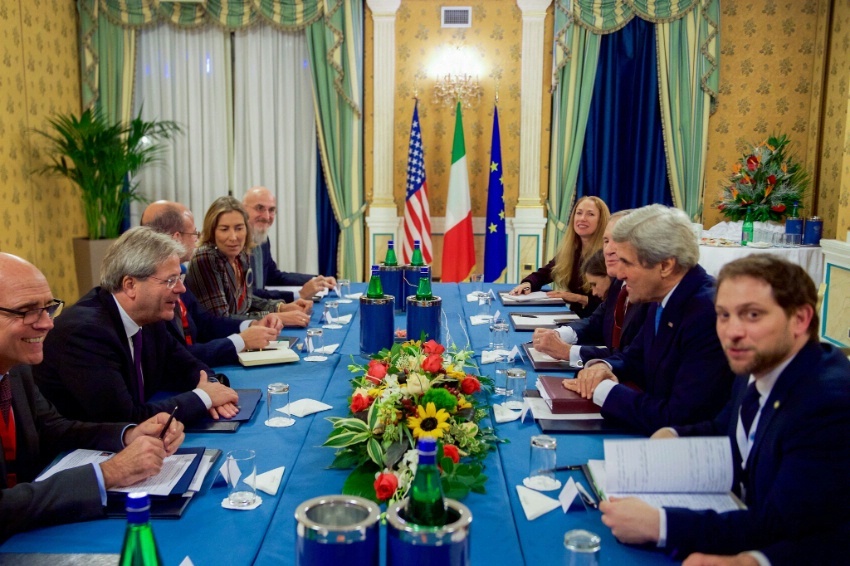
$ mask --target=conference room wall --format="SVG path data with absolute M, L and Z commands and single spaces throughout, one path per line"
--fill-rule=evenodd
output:
M 37 265 L 45 274 L 56 297 L 74 299 L 78 297 L 71 237 L 85 235 L 84 217 L 76 190 L 66 181 L 31 173 L 42 161 L 31 151 L 31 143 L 39 141 L 28 131 L 44 128 L 48 117 L 55 112 L 80 112 L 80 94 L 75 3 L 65 0 L 34 2 L 30 0 L 0 0 L 0 135 L 0 251 L 21 256 Z

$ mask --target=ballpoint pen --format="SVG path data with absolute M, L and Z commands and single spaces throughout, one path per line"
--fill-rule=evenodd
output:
M 159 437 L 160 440 L 164 440 L 164 438 L 173 420 L 177 410 L 178 410 L 178 406 L 175 406 L 172 412 L 162 430 Z
M 579 482 L 575 482 L 576 487 L 580 496 L 584 500 L 585 504 L 594 509 L 598 509 L 598 505 L 594 498 L 589 494 L 584 486 Z
M 547 472 L 574 471 L 578 471 L 582 470 L 582 465 L 568 465 L 564 466 L 561 466 L 545 470 Z

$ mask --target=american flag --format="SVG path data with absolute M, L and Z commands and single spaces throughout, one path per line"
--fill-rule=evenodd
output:
M 420 240 L 423 257 L 426 264 L 432 264 L 431 226 L 424 161 L 424 153 L 418 113 L 418 100 L 415 105 L 410 133 L 407 172 L 406 200 L 404 218 L 404 236 L 402 244 L 402 259 L 403 263 L 409 263 L 414 249 L 414 240 Z

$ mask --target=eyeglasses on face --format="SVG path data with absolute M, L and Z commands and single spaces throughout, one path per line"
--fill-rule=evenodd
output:
M 150 276 L 150 278 L 154 279 L 161 282 L 165 285 L 167 289 L 171 290 L 177 285 L 178 281 L 181 283 L 185 280 L 185 274 L 180 274 L 180 275 L 172 277 L 168 279 L 162 279 L 154 276 Z
M 266 212 L 270 215 L 276 215 L 276 207 L 267 207 L 261 204 L 258 204 L 253 207 L 255 211 L 261 214 Z
M 0 312 L 6 313 L 10 315 L 22 318 L 25 325 L 32 325 L 41 319 L 42 313 L 46 313 L 48 318 L 52 319 L 56 316 L 60 314 L 64 305 L 64 301 L 55 299 L 51 303 L 44 307 L 31 309 L 25 311 L 21 311 L 0 307 Z
M 196 230 L 196 231 L 189 232 L 185 232 L 181 231 L 180 234 L 183 235 L 190 235 L 196 237 L 194 238 L 199 238 L 200 236 L 200 232 Z

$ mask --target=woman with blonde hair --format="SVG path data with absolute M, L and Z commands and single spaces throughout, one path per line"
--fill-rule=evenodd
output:
M 603 233 L 610 214 L 607 206 L 600 198 L 593 196 L 585 196 L 578 200 L 571 214 L 569 224 L 570 228 L 565 235 L 555 256 L 548 264 L 523 279 L 521 283 L 512 290 L 511 294 L 518 295 L 540 290 L 545 284 L 554 283 L 556 290 L 547 292 L 547 296 L 561 298 L 569 304 L 572 311 L 582 318 L 589 316 L 601 302 L 584 288 L 584 283 L 580 274 L 580 265 L 589 257 L 602 248 Z
M 218 316 L 247 320 L 261 318 L 269 313 L 274 313 L 285 326 L 306 326 L 313 303 L 300 299 L 292 303 L 255 297 L 250 287 L 253 275 L 250 265 L 249 250 L 254 245 L 247 213 L 239 201 L 229 195 L 215 200 L 205 215 L 199 248 L 190 260 L 186 281 L 186 285 L 206 309 Z

